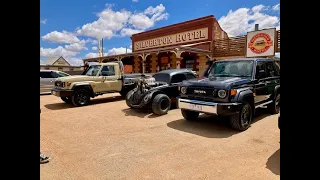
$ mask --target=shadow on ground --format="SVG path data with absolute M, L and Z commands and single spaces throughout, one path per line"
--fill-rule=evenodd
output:
M 266 168 L 270 170 L 273 173 L 277 175 L 280 175 L 280 149 L 279 149 L 269 157 L 267 162 L 266 164 Z
M 168 127 L 185 132 L 205 137 L 210 138 L 227 138 L 233 135 L 238 133 L 239 132 L 234 130 L 229 127 L 225 117 L 220 117 L 213 115 L 207 115 L 203 114 L 205 115 L 200 115 L 198 119 L 194 121 L 188 121 L 184 119 L 175 120 L 168 123 L 167 124 Z
M 125 113 L 125 116 L 134 116 L 142 118 L 148 117 L 146 118 L 154 118 L 159 117 L 159 115 L 153 114 L 152 110 L 150 109 L 134 109 L 129 108 L 125 109 L 121 109 L 123 110 L 121 111 Z
M 204 115 L 200 115 L 198 119 L 194 121 L 188 121 L 183 118 L 178 120 L 172 121 L 168 123 L 167 124 L 168 127 L 181 131 L 197 135 L 209 138 L 227 138 L 240 132 L 231 128 L 228 117 L 222 117 L 214 115 L 210 115 L 202 114 Z M 253 124 L 261 120 L 271 114 L 265 114 L 267 113 L 265 109 L 257 109 L 256 114 L 252 122 L 252 124 Z
M 123 100 L 123 97 L 121 96 L 112 96 L 114 97 L 110 97 L 95 99 L 91 99 L 90 104 L 89 102 L 89 106 L 92 105 L 94 105 L 104 103 L 114 102 L 118 101 Z M 64 103 L 61 99 L 61 103 L 49 104 L 43 105 L 47 108 L 51 110 L 58 110 L 70 108 L 74 108 L 76 107 L 71 104 L 68 104 Z
M 51 95 L 51 92 L 47 92 L 49 93 L 40 93 L 40 96 L 44 96 Z

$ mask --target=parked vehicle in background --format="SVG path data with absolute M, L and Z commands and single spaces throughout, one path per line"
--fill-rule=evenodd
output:
M 194 120 L 198 118 L 199 113 L 214 114 L 225 116 L 230 116 L 230 122 L 232 127 L 238 130 L 243 131 L 249 128 L 256 108 L 263 107 L 268 107 L 271 113 L 279 113 L 280 109 L 280 60 L 269 59 L 265 58 L 243 58 L 239 59 L 233 59 L 217 61 L 212 64 L 206 71 L 203 78 L 199 80 L 184 81 L 181 86 L 181 90 L 180 97 L 178 101 L 178 105 L 181 110 L 183 117 L 187 120 Z
M 165 70 L 155 74 L 152 76 L 155 78 L 155 82 L 151 84 L 145 83 L 145 77 L 136 82 L 136 87 L 127 94 L 126 98 L 126 102 L 129 107 L 134 108 L 143 108 L 152 109 L 153 113 L 158 115 L 162 115 L 167 113 L 170 109 L 172 103 L 176 103 L 176 99 L 179 94 L 179 86 L 182 81 L 196 78 L 196 75 L 191 71 L 187 69 L 173 69 L 169 70 Z
M 68 74 L 60 71 L 52 70 L 40 70 L 40 94 L 47 93 L 51 93 L 51 89 L 54 88 L 54 84 L 57 78 L 62 77 L 71 76 Z
M 84 106 L 89 104 L 90 99 L 102 94 L 118 92 L 123 96 L 126 96 L 127 93 L 135 87 L 135 81 L 143 74 L 138 74 L 130 75 L 132 74 L 124 75 L 123 66 L 122 61 L 117 61 L 115 62 L 111 62 L 92 65 L 83 73 L 83 75 L 63 77 L 56 79 L 55 86 L 52 90 L 52 95 L 59 97 L 66 103 L 71 103 L 75 106 Z M 146 81 L 150 83 L 154 82 L 154 78 L 146 75 Z

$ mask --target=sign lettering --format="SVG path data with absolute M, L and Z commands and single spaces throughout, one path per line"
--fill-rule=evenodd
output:
M 192 42 L 202 40 L 207 40 L 208 38 L 208 27 L 204 28 L 203 28 L 185 32 L 179 33 L 161 37 L 159 37 L 152 39 L 134 42 L 134 49 L 137 50 L 141 50 L 151 48 L 156 48 L 170 45 L 174 45 L 184 43 Z

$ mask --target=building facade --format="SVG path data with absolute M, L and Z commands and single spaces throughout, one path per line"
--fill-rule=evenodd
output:
M 56 70 L 60 71 L 73 75 L 77 75 L 82 73 L 84 69 L 83 66 L 72 66 L 62 57 L 58 57 L 56 58 L 50 58 L 46 60 L 43 64 L 40 64 L 40 71 L 41 69 L 50 70 Z
M 84 63 L 89 62 L 105 62 L 117 60 L 121 60 L 125 66 L 125 73 L 153 73 L 167 69 L 172 69 L 187 68 L 197 72 L 198 75 L 202 75 L 206 68 L 209 59 L 214 60 L 237 57 L 245 57 L 246 36 L 241 37 L 229 38 L 226 32 L 224 32 L 213 15 L 208 16 L 156 29 L 140 33 L 134 34 L 131 36 L 132 44 L 132 53 L 94 58 L 84 59 Z

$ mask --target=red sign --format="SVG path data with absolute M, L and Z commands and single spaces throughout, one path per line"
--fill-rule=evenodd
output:
M 265 52 L 272 46 L 273 46 L 273 41 L 269 35 L 265 33 L 259 33 L 255 35 L 251 38 L 251 39 L 248 44 L 248 46 L 252 52 L 257 54 L 261 54 Z

